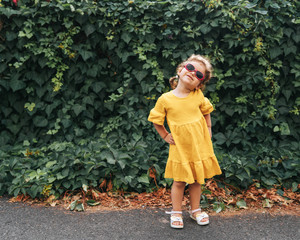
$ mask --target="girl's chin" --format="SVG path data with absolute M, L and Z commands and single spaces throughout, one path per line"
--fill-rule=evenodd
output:
M 193 81 L 193 78 L 190 77 L 186 75 L 185 77 L 184 75 L 184 78 L 185 80 L 190 82 Z

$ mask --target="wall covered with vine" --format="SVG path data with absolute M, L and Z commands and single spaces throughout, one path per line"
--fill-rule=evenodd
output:
M 212 114 L 214 147 L 223 171 L 222 179 L 240 187 L 246 187 L 254 181 L 264 186 L 292 187 L 296 192 L 299 181 L 300 159 L 300 4 L 297 0 L 284 1 L 256 0 L 252 1 L 188 0 L 177 1 L 171 0 L 147 1 L 143 0 L 119 1 L 22 0 L 17 1 L 1 0 L 0 13 L 0 194 L 8 193 L 16 195 L 22 192 L 35 196 L 51 192 L 60 194 L 67 190 L 80 188 L 84 184 L 97 187 L 141 191 L 153 189 L 156 183 L 163 186 L 169 185 L 170 181 L 162 178 L 168 149 L 147 119 L 148 113 L 162 93 L 170 90 L 168 79 L 175 74 L 176 65 L 193 53 L 201 54 L 209 57 L 214 67 L 214 76 L 204 92 L 216 109 Z

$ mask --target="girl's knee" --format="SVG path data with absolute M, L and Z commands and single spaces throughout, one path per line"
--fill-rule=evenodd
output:
M 201 186 L 201 184 L 196 181 L 191 185 L 196 185 L 199 186 L 197 185 Z
M 187 185 L 186 184 L 185 182 L 174 181 L 173 184 L 174 187 L 179 187 L 183 188 Z

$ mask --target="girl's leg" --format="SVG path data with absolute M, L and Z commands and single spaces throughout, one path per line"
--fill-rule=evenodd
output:
M 198 209 L 200 204 L 201 194 L 201 184 L 200 184 L 196 182 L 194 183 L 189 185 L 189 189 L 190 201 L 191 209 L 192 211 Z M 204 222 L 205 222 L 209 219 L 205 218 L 201 220 Z M 194 217 L 195 216 L 201 211 L 193 213 Z
M 184 191 L 186 184 L 185 182 L 180 182 L 174 181 L 172 186 L 171 193 L 171 197 L 173 209 L 173 211 L 182 211 L 182 203 L 184 192 Z M 174 225 L 180 225 L 180 222 L 174 222 Z M 174 216 L 181 216 L 181 214 L 174 214 Z

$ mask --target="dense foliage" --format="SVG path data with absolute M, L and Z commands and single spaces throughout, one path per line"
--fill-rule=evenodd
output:
M 53 193 L 61 194 L 68 189 L 78 189 L 83 185 L 100 186 L 104 189 L 119 189 L 141 191 L 152 189 L 157 184 L 167 186 L 170 182 L 162 178 L 168 149 L 155 132 L 147 117 L 157 98 L 164 92 L 170 90 L 168 79 L 174 75 L 177 64 L 193 53 L 209 56 L 214 67 L 214 77 L 207 86 L 205 94 L 214 104 L 216 111 L 212 114 L 214 147 L 223 171 L 222 177 L 229 183 L 245 188 L 255 179 L 264 186 L 292 187 L 296 192 L 300 169 L 300 90 L 300 2 L 295 0 L 286 1 L 256 0 L 252 1 L 186 0 L 177 1 L 171 0 L 147 1 L 143 0 L 119 1 L 20 0 L 16 4 L 8 0 L 2 0 L 0 10 L 0 120 L 0 194 L 8 193 L 16 195 L 21 192 L 29 194 L 33 197 Z

